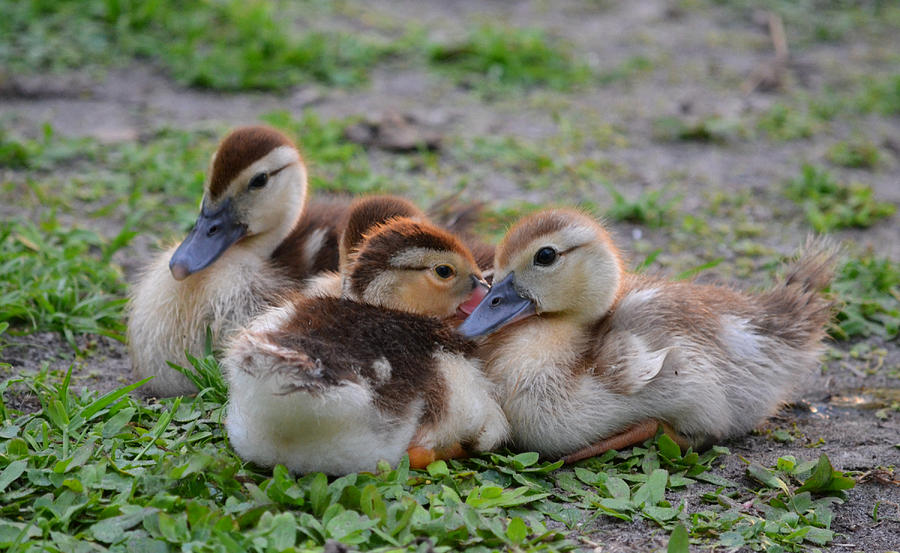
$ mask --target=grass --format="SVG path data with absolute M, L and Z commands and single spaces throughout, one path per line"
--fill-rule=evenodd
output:
M 37 225 L 30 222 L 16 220 L 0 222 L 0 324 L 8 322 L 14 332 L 55 331 L 62 333 L 74 349 L 76 334 L 91 333 L 123 339 L 124 280 L 121 271 L 110 262 L 113 255 L 128 244 L 134 233 L 125 227 L 113 240 L 105 240 L 94 232 L 76 228 L 65 228 L 52 215 Z
M 202 131 L 181 131 L 162 129 L 149 133 L 143 141 L 105 144 L 89 139 L 74 140 L 57 136 L 49 125 L 40 139 L 17 139 L 7 136 L 5 144 L 25 154 L 17 157 L 19 167 L 28 173 L 15 175 L 2 186 L 18 193 L 22 205 L 39 211 L 50 209 L 82 219 L 115 218 L 128 223 L 135 230 L 168 235 L 173 232 L 180 233 L 193 222 L 210 156 L 215 147 L 215 134 Z
M 878 164 L 881 156 L 878 146 L 868 139 L 862 138 L 855 138 L 851 140 L 837 142 L 830 147 L 826 154 L 827 159 L 833 164 L 850 168 L 874 169 Z
M 175 398 L 148 404 L 126 395 L 137 383 L 99 397 L 87 391 L 76 395 L 69 387 L 71 371 L 59 380 L 45 372 L 0 383 L 0 547 L 11 552 L 89 547 L 96 550 L 319 551 L 333 540 L 361 550 L 416 551 L 425 544 L 437 551 L 567 551 L 583 544 L 574 539 L 590 521 L 600 516 L 628 520 L 643 519 L 666 534 L 680 527 L 697 542 L 730 546 L 740 541 L 750 546 L 779 545 L 790 551 L 831 541 L 831 496 L 854 482 L 832 469 L 826 457 L 806 464 L 784 457 L 772 471 L 752 464 L 750 474 L 761 479 L 760 487 L 745 488 L 718 475 L 711 466 L 728 451 L 717 447 L 705 453 L 683 452 L 664 435 L 629 450 L 609 453 L 569 468 L 539 460 L 536 453 L 488 454 L 468 460 L 432 463 L 426 471 L 409 470 L 407 463 L 334 479 L 318 473 L 292 477 L 281 465 L 270 471 L 244 464 L 229 450 L 222 429 L 223 405 L 204 392 L 194 399 Z M 39 399 L 41 409 L 23 415 L 2 402 L 10 386 L 25 388 Z M 690 509 L 677 495 L 702 484 L 711 491 L 703 497 L 704 504 Z
M 897 209 L 894 204 L 877 200 L 870 186 L 860 183 L 843 184 L 839 182 L 827 171 L 808 164 L 803 164 L 801 176 L 789 182 L 785 192 L 788 197 L 803 207 L 807 220 L 817 232 L 825 232 L 848 227 L 866 228 L 871 226 L 881 219 L 891 216 Z
M 519 87 L 528 88 L 542 86 L 560 90 L 569 90 L 590 80 L 591 72 L 587 65 L 577 60 L 570 46 L 561 41 L 552 39 L 539 29 L 520 29 L 490 24 L 486 24 L 473 29 L 462 41 L 446 44 L 432 44 L 428 51 L 428 59 L 433 66 L 452 75 L 460 84 L 476 87 Z
M 873 78 L 867 79 L 864 84 L 863 90 L 859 96 L 858 101 L 859 106 L 866 112 L 873 112 L 885 115 L 895 115 L 900 114 L 900 73 L 889 77 Z
M 888 339 L 895 339 L 900 333 L 900 263 L 888 259 L 868 255 L 857 259 L 851 259 L 841 266 L 831 288 L 842 302 L 836 325 L 832 330 L 832 334 L 839 338 L 845 339 L 861 337 L 879 336 Z
M 809 138 L 822 129 L 823 121 L 812 112 L 789 106 L 778 102 L 761 115 L 757 124 L 758 128 L 763 131 L 771 138 L 778 140 L 792 140 Z
M 659 228 L 664 226 L 672 220 L 675 212 L 681 201 L 679 196 L 672 197 L 662 189 L 654 189 L 643 191 L 633 200 L 628 200 L 624 195 L 611 185 L 607 183 L 606 187 L 613 201 L 612 205 L 606 210 L 606 215 L 613 220 L 642 224 L 654 228 Z
M 41 0 L 3 1 L 0 33 L 11 39 L 0 50 L 0 66 L 14 73 L 68 70 L 122 63 L 133 58 L 147 58 L 163 66 L 178 81 L 186 85 L 223 90 L 263 89 L 282 90 L 303 82 L 320 82 L 337 86 L 354 86 L 366 81 L 371 65 L 394 52 L 387 43 L 376 43 L 353 34 L 329 31 L 298 31 L 289 24 L 289 3 L 283 2 L 220 0 L 183 4 L 168 0 L 141 2 L 137 0 L 103 0 L 46 2 Z

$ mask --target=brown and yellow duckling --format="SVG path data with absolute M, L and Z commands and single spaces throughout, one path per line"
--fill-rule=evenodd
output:
M 408 451 L 413 466 L 423 467 L 436 458 L 455 456 L 464 448 L 478 451 L 496 448 L 507 436 L 507 422 L 474 355 L 475 344 L 456 334 L 452 327 L 482 299 L 486 289 L 472 255 L 455 237 L 420 219 L 393 216 L 378 224 L 388 209 L 366 212 L 367 202 L 360 202 L 350 217 L 349 229 L 364 229 L 347 233 L 348 256 L 342 271 L 342 297 L 311 297 L 299 294 L 259 316 L 233 340 L 222 362 L 230 393 L 226 427 L 233 448 L 244 459 L 267 467 L 280 463 L 297 473 L 316 471 L 338 474 L 374 469 L 380 459 L 396 464 Z
M 724 287 L 663 280 L 624 272 L 620 254 L 606 230 L 590 217 L 573 210 L 547 210 L 525 218 L 512 227 L 497 250 L 494 287 L 458 330 L 468 337 L 489 334 L 481 350 L 488 376 L 493 380 L 511 426 L 511 438 L 516 447 L 574 461 L 646 440 L 662 425 L 684 446 L 699 447 L 748 432 L 772 414 L 807 373 L 817 368 L 833 304 L 820 293 L 832 280 L 834 254 L 826 244 L 812 243 L 789 269 L 786 279 L 763 293 L 751 294 Z

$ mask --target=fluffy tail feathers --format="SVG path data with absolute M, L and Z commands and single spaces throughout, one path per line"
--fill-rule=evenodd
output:
M 833 241 L 827 238 L 810 236 L 793 261 L 788 264 L 786 275 L 782 281 L 762 296 L 764 317 L 760 323 L 774 334 L 795 347 L 812 347 L 824 337 L 826 329 L 832 318 L 836 303 L 825 292 L 834 279 L 836 262 L 840 249 Z

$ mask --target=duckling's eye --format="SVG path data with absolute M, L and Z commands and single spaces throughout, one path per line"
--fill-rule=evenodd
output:
M 557 260 L 558 253 L 553 247 L 543 247 L 534 255 L 534 264 L 541 266 L 549 266 Z
M 436 265 L 433 270 L 438 277 L 442 279 L 448 279 L 454 276 L 456 272 L 453 266 L 446 264 Z
M 256 189 L 264 187 L 267 183 L 269 175 L 266 173 L 258 173 L 252 177 L 248 184 L 248 188 L 252 189 Z

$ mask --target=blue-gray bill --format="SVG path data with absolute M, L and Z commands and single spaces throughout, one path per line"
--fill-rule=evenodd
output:
M 462 335 L 471 338 L 491 333 L 503 327 L 535 314 L 535 306 L 532 300 L 521 296 L 515 289 L 515 277 L 512 271 L 508 276 L 498 283 L 494 283 L 489 292 L 472 312 L 457 329 Z
M 173 277 L 177 280 L 181 280 L 207 267 L 217 260 L 229 247 L 243 237 L 247 231 L 247 227 L 238 221 L 230 197 L 214 211 L 208 210 L 205 205 L 201 208 L 201 212 L 194 226 L 188 235 L 178 247 L 170 260 L 169 267 Z

